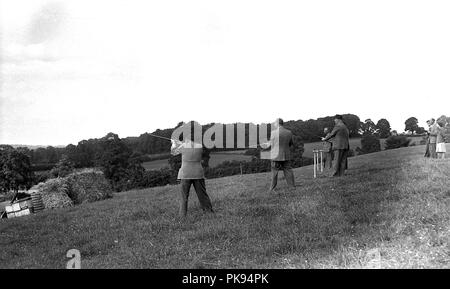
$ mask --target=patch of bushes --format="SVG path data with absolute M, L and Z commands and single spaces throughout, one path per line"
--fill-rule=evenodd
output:
M 168 184 L 172 184 L 176 183 L 178 171 L 175 172 L 168 168 L 163 168 L 159 170 L 155 170 L 147 171 L 144 174 L 143 179 L 140 185 L 143 188 L 148 187 L 163 186 Z
M 31 166 L 31 170 L 35 172 L 40 171 L 48 171 L 54 168 L 57 165 L 54 163 L 39 163 L 35 164 L 32 164 Z
M 361 152 L 364 154 L 370 153 L 377 152 L 381 150 L 380 139 L 376 135 L 372 134 L 364 134 L 361 140 L 362 149 L 361 147 Z
M 347 157 L 352 157 L 356 155 L 355 151 L 353 149 L 349 149 Z
M 393 149 L 410 146 L 411 140 L 405 136 L 400 135 L 398 136 L 392 136 L 386 139 L 385 145 L 385 149 L 388 150 L 389 149 Z
M 254 158 L 250 161 L 228 161 L 224 162 L 217 166 L 213 168 L 208 168 L 205 172 L 205 176 L 208 178 L 218 178 L 222 177 L 235 175 L 240 174 L 252 174 L 256 173 L 269 172 L 271 169 L 271 160 Z M 291 161 L 292 168 L 296 168 L 299 167 L 313 164 L 313 158 L 297 158 Z
M 115 190 L 120 191 L 125 191 L 135 189 L 139 189 L 159 186 L 163 186 L 177 183 L 178 170 L 180 165 L 179 162 L 174 162 L 173 168 L 164 168 L 157 170 L 144 171 L 140 174 L 135 175 L 132 180 L 130 175 L 116 183 Z M 226 161 L 213 168 L 209 167 L 205 167 L 205 177 L 209 179 L 217 178 L 241 174 L 249 174 L 267 172 L 271 170 L 271 164 L 269 160 L 255 158 L 250 161 Z M 291 164 L 294 168 L 307 165 L 311 165 L 313 162 L 313 158 L 298 158 L 293 160 Z

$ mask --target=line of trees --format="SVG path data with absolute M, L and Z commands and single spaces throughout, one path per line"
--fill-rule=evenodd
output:
M 51 169 L 43 179 L 50 177 L 63 177 L 71 172 L 76 168 L 97 167 L 102 169 L 106 177 L 111 183 L 114 190 L 119 191 L 167 184 L 175 182 L 178 169 L 181 164 L 180 156 L 169 158 L 170 169 L 165 168 L 157 171 L 145 171 L 141 164 L 146 157 L 145 153 L 156 152 L 162 157 L 167 155 L 170 145 L 167 141 L 152 137 L 148 134 L 144 134 L 137 138 L 128 138 L 120 139 L 118 135 L 113 133 L 108 133 L 105 137 L 80 141 L 77 146 L 71 144 L 64 148 L 49 147 L 32 150 L 23 147 L 15 149 L 7 145 L 0 145 L 0 191 L 17 190 L 22 187 L 27 189 L 33 184 L 40 181 L 33 172 L 39 164 L 47 170 Z M 392 135 L 389 121 L 383 118 L 375 124 L 371 119 L 367 119 L 362 123 L 356 115 L 348 114 L 343 118 L 349 128 L 351 137 L 361 137 L 361 148 L 357 148 L 357 153 L 361 154 L 375 152 L 381 150 L 380 138 L 387 138 L 385 149 L 390 149 L 409 145 L 409 139 L 405 136 Z M 292 130 L 295 136 L 294 161 L 293 166 L 298 167 L 307 164 L 310 160 L 303 158 L 303 143 L 307 142 L 318 141 L 323 134 L 323 128 L 334 126 L 333 117 L 327 117 L 314 120 L 286 122 L 286 127 Z M 209 161 L 211 150 L 205 150 L 203 161 L 207 177 L 213 178 L 240 173 L 252 173 L 270 170 L 270 162 L 259 159 L 260 150 L 251 149 L 246 152 L 254 157 L 251 162 L 226 162 L 215 168 L 209 168 Z M 405 122 L 405 132 L 418 133 L 425 130 L 417 125 L 417 119 L 412 117 Z M 158 130 L 154 133 L 163 136 L 170 137 L 174 129 Z M 446 121 L 450 124 L 450 118 L 442 116 Z M 205 132 L 212 124 L 203 127 Z M 246 134 L 248 140 L 248 129 Z
M 76 145 L 70 144 L 63 148 L 49 146 L 45 148 L 31 149 L 24 147 L 17 149 L 30 157 L 33 170 L 38 171 L 44 171 L 52 169 L 58 161 L 60 161 L 64 155 L 72 162 L 75 168 L 89 167 L 93 167 L 98 161 L 99 156 L 103 153 L 102 142 L 104 138 L 83 140 Z M 149 133 L 145 133 L 137 137 L 126 137 L 121 140 L 127 146 L 131 153 L 131 158 L 137 161 L 142 162 L 158 159 L 168 159 L 170 144 L 165 140 L 153 137 Z M 301 120 L 285 122 L 285 126 L 290 129 L 301 143 L 313 142 L 320 141 L 325 127 L 331 128 L 334 126 L 333 115 L 321 118 L 307 120 L 305 121 Z M 350 133 L 350 137 L 361 137 L 369 134 L 381 138 L 388 138 L 392 133 L 390 124 L 388 120 L 382 117 L 376 124 L 370 118 L 362 122 L 358 116 L 353 114 L 344 114 L 343 118 L 349 129 Z M 418 122 L 416 118 L 412 117 L 405 121 L 405 131 L 417 134 L 425 132 L 424 128 L 418 126 Z M 152 133 L 166 137 L 170 137 L 175 129 L 183 123 L 178 123 L 175 127 L 162 130 L 158 129 Z M 213 123 L 202 126 L 205 131 L 214 124 Z M 246 128 L 246 136 L 248 139 L 248 128 L 249 124 L 245 124 Z M 105 137 L 114 137 L 115 133 L 110 133 Z M 237 138 L 235 137 L 235 147 L 231 149 L 237 149 Z M 267 133 L 270 135 L 270 125 Z M 224 143 L 226 143 L 226 137 L 224 137 Z

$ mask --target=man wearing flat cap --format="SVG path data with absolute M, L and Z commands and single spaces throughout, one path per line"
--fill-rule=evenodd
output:
M 343 176 L 345 171 L 347 168 L 347 160 L 349 149 L 349 131 L 347 127 L 343 121 L 342 115 L 336 115 L 334 118 L 335 126 L 332 131 L 332 132 L 322 139 L 324 141 L 332 140 L 332 148 L 334 156 L 333 169 L 333 177 Z

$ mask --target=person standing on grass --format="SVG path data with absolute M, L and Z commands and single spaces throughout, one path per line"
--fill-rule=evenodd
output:
M 176 155 L 181 154 L 182 163 L 178 173 L 178 178 L 180 181 L 180 204 L 179 213 L 180 217 L 185 218 L 187 214 L 188 204 L 188 199 L 191 185 L 193 185 L 195 189 L 200 205 L 204 212 L 214 213 L 213 212 L 211 201 L 206 191 L 205 178 L 202 163 L 203 147 L 201 137 L 196 137 L 195 132 L 199 130 L 201 133 L 201 125 L 192 121 L 186 124 L 190 127 L 188 129 L 192 131 L 191 127 L 196 126 L 193 133 L 187 136 L 183 134 L 183 142 L 172 139 L 171 154 Z
M 445 123 L 443 122 L 437 121 L 437 129 L 436 146 L 436 150 L 437 158 L 440 159 L 444 159 L 445 157 L 446 150 L 445 137 Z
M 349 131 L 346 125 L 344 124 L 342 115 L 336 115 L 334 118 L 335 126 L 331 133 L 329 133 L 326 137 L 322 138 L 322 141 L 327 141 L 332 139 L 332 148 L 334 157 L 333 162 L 333 177 L 343 176 L 347 167 L 347 160 L 349 149 Z
M 429 138 L 429 149 L 431 158 L 437 158 L 436 145 L 437 142 L 438 126 L 434 118 L 430 119 Z
M 291 188 L 295 188 L 295 181 L 293 171 L 291 165 L 291 158 L 292 160 L 291 149 L 294 145 L 293 140 L 293 136 L 292 132 L 284 127 L 284 121 L 280 118 L 275 121 L 273 125 L 274 129 L 271 133 L 271 138 L 269 142 L 261 144 L 262 149 L 271 149 L 270 153 L 272 177 L 269 192 L 274 192 L 277 185 L 278 175 L 279 170 L 283 170 L 285 178 L 288 184 Z
M 327 169 L 331 169 L 332 167 L 332 159 L 333 155 L 332 146 L 332 142 L 330 141 L 324 141 L 322 145 L 323 146 L 323 150 L 325 154 L 325 160 L 324 167 Z M 327 126 L 324 130 L 325 137 L 329 136 L 330 130 Z
M 428 120 L 426 122 L 428 126 L 427 136 L 426 143 L 425 153 L 424 157 L 429 158 L 431 156 L 430 151 L 430 135 L 429 131 L 431 126 L 431 122 L 432 121 Z

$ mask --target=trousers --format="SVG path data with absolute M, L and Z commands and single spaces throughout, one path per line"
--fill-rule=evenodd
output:
M 348 149 L 336 149 L 338 150 L 334 150 L 333 176 L 343 176 L 348 165 L 347 166 Z
M 191 185 L 193 185 L 195 189 L 201 208 L 205 211 L 212 212 L 212 206 L 211 201 L 206 191 L 205 179 L 181 179 L 180 202 L 180 207 L 179 212 L 180 216 L 184 217 L 187 215 L 188 201 L 189 194 Z
M 271 182 L 270 190 L 274 190 L 277 185 L 278 177 L 278 171 L 283 170 L 284 175 L 288 185 L 292 187 L 295 187 L 295 183 L 293 171 L 291 166 L 290 161 L 272 161 L 271 164 L 272 179 Z

